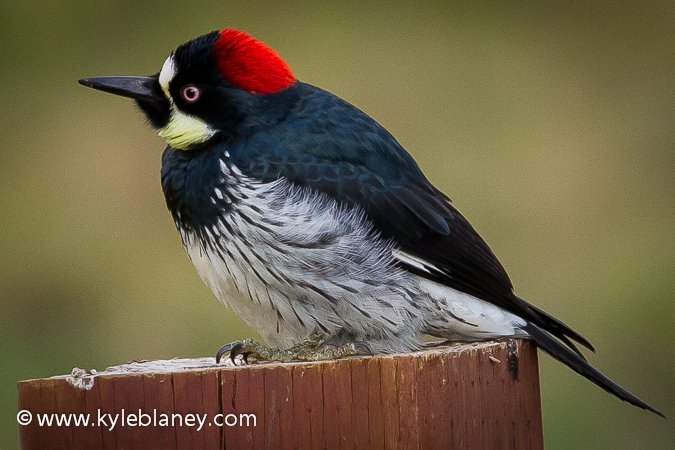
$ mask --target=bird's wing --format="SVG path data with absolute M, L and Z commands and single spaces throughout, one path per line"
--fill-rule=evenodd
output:
M 563 323 L 514 295 L 512 285 L 505 270 L 486 243 L 463 216 L 450 204 L 450 200 L 426 179 L 412 158 L 389 133 L 374 122 L 364 120 L 360 127 L 345 127 L 341 133 L 326 133 L 319 130 L 313 135 L 309 133 L 298 143 L 296 131 L 289 132 L 289 139 L 284 138 L 283 127 L 277 127 L 272 135 L 257 133 L 255 142 L 249 141 L 232 150 L 232 161 L 246 174 L 266 182 L 284 178 L 299 186 L 316 190 L 348 206 L 360 208 L 372 222 L 376 231 L 385 239 L 391 239 L 395 244 L 402 267 L 418 275 L 489 302 L 543 328 L 562 340 L 579 353 L 568 337 L 591 349 L 590 343 Z

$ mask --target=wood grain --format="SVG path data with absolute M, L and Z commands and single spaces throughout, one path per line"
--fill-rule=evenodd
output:
M 447 347 L 409 354 L 358 358 L 316 363 L 262 364 L 246 366 L 216 366 L 212 358 L 142 362 L 113 367 L 95 375 L 92 389 L 86 390 L 73 386 L 73 377 L 63 376 L 19 382 L 19 410 L 31 411 L 32 423 L 20 427 L 22 449 L 266 449 L 464 449 L 473 448 L 506 449 L 543 449 L 543 443 L 536 348 L 529 341 L 515 341 L 520 367 L 515 378 L 508 370 L 508 350 L 505 342 L 491 342 Z M 89 425 L 39 426 L 38 414 L 89 414 Z

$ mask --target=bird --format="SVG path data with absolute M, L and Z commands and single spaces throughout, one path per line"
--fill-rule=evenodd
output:
M 249 339 L 227 344 L 218 351 L 217 360 L 226 352 L 266 360 L 320 360 L 355 355 L 409 352 L 424 348 L 424 335 L 450 342 L 468 342 L 512 338 L 530 339 L 542 350 L 618 398 L 659 415 L 664 415 L 590 365 L 578 346 L 596 351 L 589 341 L 561 321 L 517 296 L 508 274 L 484 240 L 452 204 L 450 198 L 429 182 L 415 161 L 390 132 L 358 108 L 327 91 L 297 79 L 286 62 L 270 46 L 237 28 L 224 28 L 192 39 L 171 52 L 158 73 L 146 77 L 112 76 L 80 79 L 84 86 L 133 99 L 149 123 L 168 144 L 162 155 L 161 183 L 167 205 L 186 252 L 201 278 L 217 298 L 260 334 L 267 346 Z

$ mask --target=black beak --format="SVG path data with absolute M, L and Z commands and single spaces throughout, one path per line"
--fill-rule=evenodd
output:
M 86 78 L 77 81 L 82 85 L 106 92 L 142 101 L 144 100 L 148 101 L 157 100 L 161 94 L 155 90 L 155 86 L 158 86 L 158 77 L 157 75 L 149 77 L 113 76 L 104 77 Z

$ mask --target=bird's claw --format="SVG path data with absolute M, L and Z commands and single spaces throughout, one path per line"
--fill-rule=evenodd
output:
M 216 355 L 216 363 L 219 364 L 221 359 L 224 354 L 228 352 L 232 352 L 232 350 L 236 344 L 239 344 L 239 342 L 232 342 L 234 343 L 229 343 L 222 346 L 218 351 Z
M 357 341 L 352 344 L 356 353 L 355 355 L 362 356 L 374 356 L 374 353 L 370 345 L 366 342 L 361 341 Z
M 249 364 L 249 357 L 252 356 L 257 360 L 265 361 L 266 360 L 275 360 L 274 350 L 264 346 L 251 339 L 247 339 L 243 341 L 235 341 L 222 346 L 218 351 L 216 355 L 216 363 L 219 363 L 225 353 L 229 352 L 229 357 L 234 364 L 236 364 L 235 359 L 241 355 L 244 363 Z

